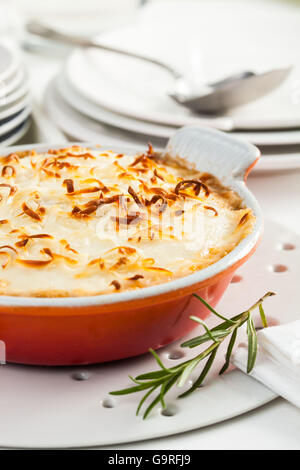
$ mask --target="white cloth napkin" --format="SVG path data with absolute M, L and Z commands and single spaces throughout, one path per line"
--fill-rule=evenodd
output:
M 300 320 L 288 324 L 266 328 L 258 332 L 258 353 L 256 363 L 254 368 L 250 375 L 264 385 L 295 405 L 300 408 Z M 232 363 L 245 373 L 247 368 L 247 347 L 239 346 L 232 358 Z

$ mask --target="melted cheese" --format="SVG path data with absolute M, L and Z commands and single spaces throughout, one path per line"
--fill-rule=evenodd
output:
M 0 294 L 31 296 L 70 296 L 91 295 L 135 289 L 169 281 L 204 268 L 226 255 L 252 230 L 254 217 L 250 210 L 244 207 L 236 194 L 221 185 L 214 177 L 181 166 L 171 161 L 163 160 L 149 147 L 148 153 L 137 155 L 118 155 L 111 151 L 93 150 L 74 146 L 66 149 L 50 150 L 42 155 L 32 151 L 0 157 Z

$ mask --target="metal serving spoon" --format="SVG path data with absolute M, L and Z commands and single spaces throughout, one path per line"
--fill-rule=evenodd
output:
M 35 21 L 29 21 L 26 25 L 27 31 L 44 38 L 82 47 L 90 48 L 91 47 L 123 55 L 148 62 L 160 67 L 167 71 L 175 80 L 175 92 L 168 95 L 178 103 L 190 109 L 195 112 L 210 113 L 219 113 L 255 100 L 267 94 L 279 86 L 286 78 L 291 71 L 292 67 L 274 69 L 264 73 L 258 74 L 248 71 L 233 75 L 214 83 L 211 83 L 196 90 L 191 90 L 187 79 L 178 71 L 169 65 L 157 59 L 144 56 L 133 52 L 127 51 L 93 41 L 93 40 L 86 38 L 62 33 L 39 22 Z

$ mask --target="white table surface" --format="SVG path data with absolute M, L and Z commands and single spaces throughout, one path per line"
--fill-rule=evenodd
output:
M 279 398 L 258 409 L 227 421 L 201 429 L 174 436 L 124 445 L 109 447 L 109 449 L 300 449 L 300 410 Z M 269 218 L 285 225 L 294 231 L 300 234 L 300 171 L 288 171 L 290 172 L 258 173 L 250 176 L 248 182 L 250 188 L 258 198 L 265 213 Z M 25 58 L 30 72 L 35 98 L 40 104 L 45 85 L 60 67 L 62 59 L 58 59 L 29 54 L 25 54 Z

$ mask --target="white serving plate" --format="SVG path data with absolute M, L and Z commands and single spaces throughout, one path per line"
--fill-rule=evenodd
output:
M 109 397 L 109 392 L 129 385 L 128 373 L 133 375 L 158 368 L 151 355 L 99 365 L 67 368 L 49 368 L 9 365 L 0 366 L 0 415 L 0 446 L 36 448 L 58 448 L 109 445 L 155 438 L 180 433 L 222 421 L 254 409 L 274 399 L 276 395 L 253 379 L 234 369 L 221 377 L 216 374 L 223 361 L 222 352 L 212 373 L 200 390 L 182 400 L 176 400 L 179 390 L 173 390 L 167 397 L 168 415 L 163 415 L 159 406 L 147 421 L 135 416 L 136 406 L 141 396 L 131 395 L 120 397 Z M 265 310 L 271 324 L 290 322 L 298 318 L 298 299 L 296 294 L 299 286 L 300 264 L 300 237 L 280 225 L 267 221 L 263 240 L 256 253 L 237 273 L 239 282 L 232 283 L 218 307 L 219 311 L 228 316 L 234 315 L 253 303 L 260 296 L 269 290 L 275 291 L 278 295 L 266 301 Z M 185 360 L 196 351 L 179 349 L 179 341 L 160 350 L 159 354 L 167 366 L 173 366 L 181 359 L 170 359 L 168 354 L 182 352 Z M 278 264 L 286 266 L 288 270 L 276 273 L 272 268 Z M 211 315 L 208 321 L 210 327 L 217 322 Z M 287 244 L 295 249 L 285 250 L 281 248 Z M 200 326 L 198 332 L 194 330 L 192 335 L 200 334 Z M 288 297 L 289 309 L 285 308 Z
M 271 68 L 278 64 L 278 57 L 283 57 L 286 63 L 299 64 L 297 45 L 300 39 L 299 23 L 300 12 L 292 7 L 283 13 L 281 7 L 257 2 L 247 2 L 247 7 L 233 3 L 232 9 L 227 4 L 211 1 L 209 2 L 179 2 L 171 5 L 167 4 L 148 6 L 136 25 L 115 30 L 101 35 L 101 41 L 161 59 L 177 66 L 187 74 L 191 75 L 191 62 L 197 63 L 196 74 L 203 81 L 209 82 L 237 71 L 253 69 L 260 70 Z M 168 97 L 168 93 L 173 87 L 173 78 L 157 67 L 143 62 L 103 51 L 90 49 L 74 51 L 68 60 L 66 70 L 68 78 L 78 92 L 90 100 L 116 113 L 124 114 L 133 118 L 167 125 L 180 126 L 188 124 L 203 123 L 202 119 L 175 103 Z M 234 129 L 280 129 L 300 126 L 299 85 L 299 68 L 295 67 L 290 76 L 281 87 L 258 101 L 231 111 L 226 117 Z M 211 118 L 211 125 L 219 125 Z M 255 39 L 252 25 L 255 21 Z M 235 15 L 230 14 L 234 7 Z
M 54 87 L 66 103 L 77 111 L 99 122 L 105 123 L 117 128 L 128 130 L 137 133 L 167 139 L 175 132 L 176 127 L 156 123 L 137 119 L 117 113 L 111 111 L 98 105 L 82 95 L 69 82 L 64 72 L 61 72 L 54 81 Z M 233 131 L 234 136 L 241 138 L 256 145 L 264 146 L 281 145 L 291 145 L 300 144 L 300 130 L 288 130 L 253 131 L 241 132 L 243 131 Z
M 90 141 L 99 142 L 104 145 L 119 144 L 122 142 L 130 144 L 140 143 L 144 144 L 150 140 L 159 149 L 165 147 L 166 139 L 153 137 L 152 133 L 139 134 L 139 127 L 137 127 L 136 133 L 122 131 L 113 126 L 113 128 L 92 119 L 78 112 L 67 103 L 57 94 L 54 82 L 50 83 L 45 92 L 44 103 L 47 113 L 56 126 L 72 139 L 83 141 Z M 276 171 L 290 169 L 300 168 L 300 152 L 287 152 L 286 150 L 281 153 L 268 154 L 264 154 L 255 167 L 253 171 Z M 249 139 L 248 134 L 244 136 L 244 139 L 252 143 L 256 142 Z M 299 133 L 299 143 L 300 141 L 300 130 Z M 237 136 L 238 132 L 233 134 Z

